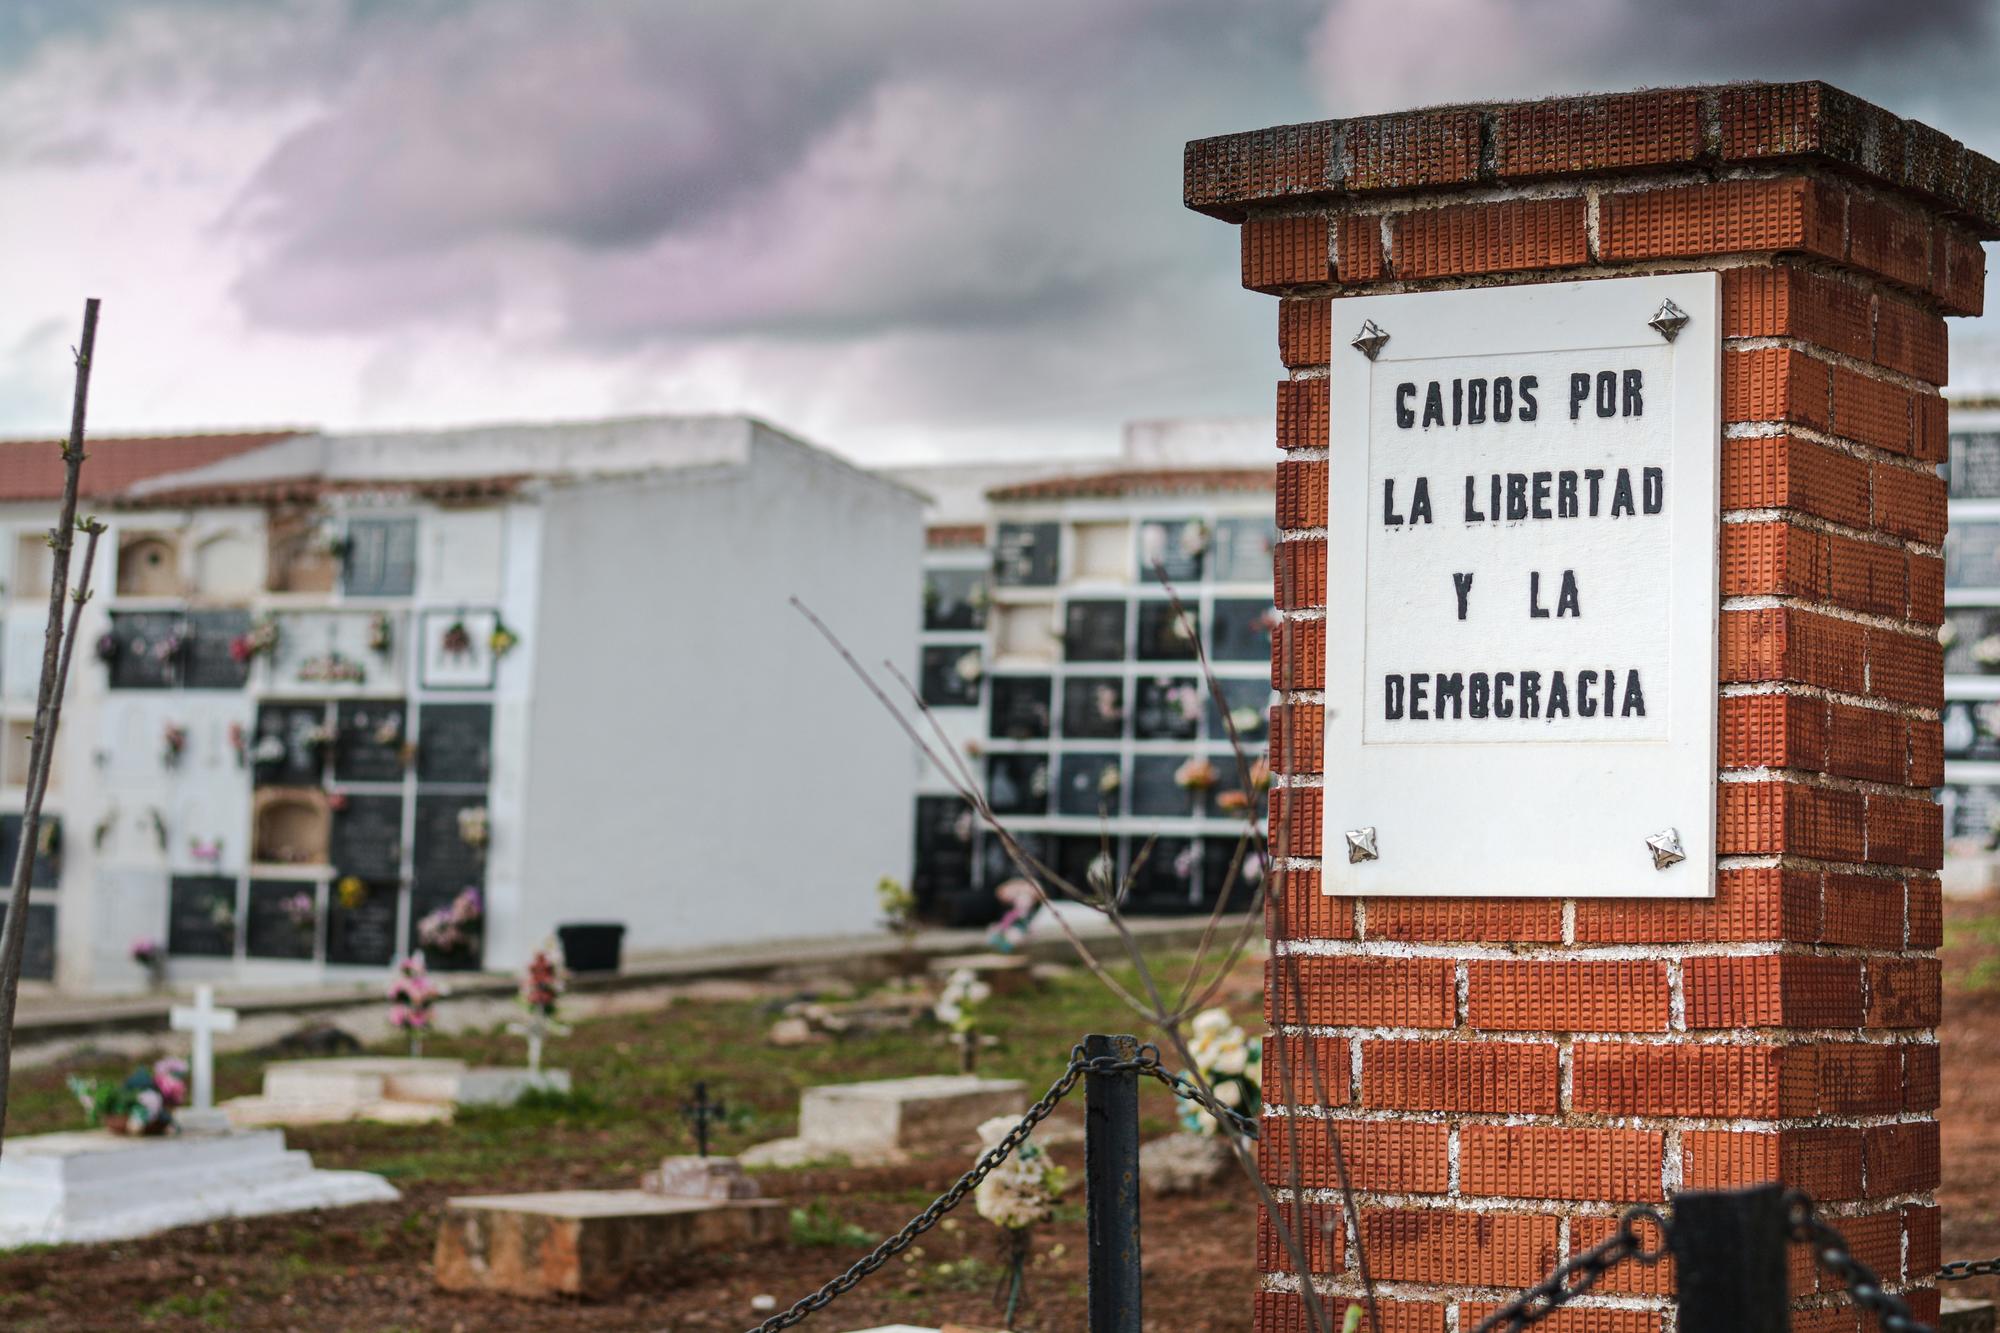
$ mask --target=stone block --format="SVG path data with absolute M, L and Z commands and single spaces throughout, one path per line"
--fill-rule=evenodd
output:
M 403 1123 L 447 1120 L 460 1105 L 510 1105 L 531 1087 L 569 1092 L 571 1081 L 567 1070 L 531 1071 L 523 1067 L 471 1068 L 461 1060 L 394 1057 L 351 1058 L 276 1062 L 266 1067 L 262 1096 L 232 1099 L 222 1107 L 236 1125 L 311 1125 L 361 1119 Z
M 978 1125 L 994 1116 L 1018 1116 L 1025 1111 L 1028 1099 L 1025 1084 L 1017 1080 L 992 1079 L 971 1075 L 917 1077 L 807 1088 L 801 1095 L 799 1137 L 830 1151 L 849 1149 L 910 1149 L 959 1147 L 976 1141 Z
M 1946 1299 L 1941 1302 L 1940 1333 L 1996 1333 L 1996 1309 L 1992 1302 L 1980 1300 Z
M 931 960 L 928 970 L 933 979 L 941 983 L 960 970 L 970 971 L 989 986 L 995 995 L 1012 995 L 1032 989 L 1035 984 L 1032 961 L 1023 954 L 984 953 L 941 957 Z
M 745 1175 L 742 1167 L 734 1158 L 689 1156 L 665 1157 L 657 1170 L 643 1174 L 640 1188 L 652 1193 L 670 1196 L 716 1200 L 759 1198 L 758 1185 Z
M 577 1191 L 450 1199 L 441 1227 L 434 1260 L 438 1285 L 451 1291 L 494 1291 L 532 1298 L 605 1297 L 617 1291 L 634 1271 L 708 1248 L 772 1243 L 787 1235 L 788 1213 L 774 1200 L 720 1201 L 678 1198 L 637 1190 Z

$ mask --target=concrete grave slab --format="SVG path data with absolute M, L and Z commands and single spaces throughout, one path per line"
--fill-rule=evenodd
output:
M 568 1071 L 504 1067 L 469 1067 L 462 1060 L 395 1057 L 361 1057 L 277 1062 L 266 1067 L 262 1095 L 229 1100 L 222 1108 L 236 1125 L 311 1125 L 363 1119 L 402 1123 L 449 1120 L 456 1107 L 471 1105 L 511 1105 L 532 1088 L 568 1093 L 571 1086 Z
M 317 1170 L 306 1152 L 288 1149 L 279 1130 L 138 1137 L 120 1136 L 101 1131 L 48 1134 L 9 1140 L 0 1156 L 0 1247 L 134 1239 L 174 1227 L 224 1219 L 397 1200 L 400 1194 L 381 1177 L 362 1172 Z
M 860 1165 L 901 1161 L 913 1150 L 961 1148 L 977 1143 L 977 1126 L 994 1116 L 1020 1116 L 1029 1102 L 1024 1082 L 970 1075 L 941 1075 L 811 1087 L 801 1093 L 799 1135 L 755 1146 L 741 1155 L 745 1166 L 786 1166 L 841 1155 Z

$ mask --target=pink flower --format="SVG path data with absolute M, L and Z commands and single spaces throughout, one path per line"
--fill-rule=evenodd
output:
M 156 1062 L 152 1072 L 155 1086 L 167 1105 L 173 1107 L 185 1104 L 188 1096 L 187 1067 L 185 1062 L 177 1058 L 167 1058 Z

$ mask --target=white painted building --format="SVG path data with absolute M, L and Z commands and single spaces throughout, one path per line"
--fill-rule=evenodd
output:
M 62 989 L 131 990 L 147 980 L 129 951 L 140 936 L 162 940 L 174 981 L 368 977 L 426 938 L 434 963 L 510 969 L 561 923 L 623 922 L 628 952 L 861 933 L 873 927 L 873 884 L 905 863 L 911 828 L 909 747 L 787 599 L 810 604 L 864 660 L 905 659 L 916 636 L 923 501 L 915 492 L 748 418 L 712 416 L 280 439 L 134 483 L 99 513 L 111 523 L 79 654 L 62 731 L 61 777 L 50 803 L 63 828 L 48 887 L 35 892 L 45 955 Z M 9 593 L 0 627 L 8 751 L 16 746 L 19 691 L 41 637 L 29 563 L 53 506 L 27 499 L 6 511 Z
M 1941 792 L 1946 850 L 1944 881 L 1948 892 L 1981 893 L 2000 885 L 2000 397 L 1955 401 L 1952 407 L 1949 461 L 1945 467 L 1949 528 L 1944 546 L 1946 619 L 1940 636 L 1944 646 L 1945 700 L 1942 731 L 1946 784 Z

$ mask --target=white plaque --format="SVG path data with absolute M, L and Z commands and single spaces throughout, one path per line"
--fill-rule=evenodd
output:
M 1716 273 L 1689 274 L 1334 300 L 1328 577 L 1324 891 L 1333 895 L 1706 897 L 1713 892 L 1714 856 L 1720 327 Z M 1366 327 L 1386 337 L 1372 358 L 1351 343 Z

